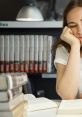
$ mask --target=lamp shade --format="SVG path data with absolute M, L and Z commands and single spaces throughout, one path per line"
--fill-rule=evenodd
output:
M 43 21 L 43 17 L 42 14 L 39 9 L 35 6 L 30 5 L 28 6 L 24 6 L 19 12 L 16 18 L 16 20 L 21 21 Z

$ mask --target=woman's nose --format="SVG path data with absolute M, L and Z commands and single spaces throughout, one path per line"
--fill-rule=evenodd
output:
M 82 35 L 82 26 L 78 26 L 77 33 L 81 35 Z

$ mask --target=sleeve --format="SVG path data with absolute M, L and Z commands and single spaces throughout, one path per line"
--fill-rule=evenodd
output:
M 66 65 L 68 60 L 68 55 L 69 55 L 66 49 L 64 48 L 66 47 L 60 46 L 62 47 L 58 47 L 56 51 L 54 62 L 55 67 L 56 67 L 56 63 L 58 63 Z

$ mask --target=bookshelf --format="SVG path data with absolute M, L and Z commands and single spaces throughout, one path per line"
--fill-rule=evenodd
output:
M 26 22 L 10 21 L 0 21 L 0 35 L 12 35 L 10 34 L 19 35 L 17 34 L 22 35 L 27 35 L 25 34 L 29 35 L 33 35 L 31 34 L 36 35 L 51 35 L 55 37 L 59 35 L 59 32 L 61 32 L 63 22 L 61 21 L 37 21 L 33 22 L 33 21 Z M 46 73 L 48 72 L 34 73 L 28 72 L 28 77 L 32 80 L 30 81 L 34 83 L 34 82 L 38 83 L 36 82 L 42 82 L 40 83 L 44 82 L 44 89 L 45 87 L 45 83 L 47 79 L 49 84 L 51 81 L 52 82 L 54 82 L 54 79 L 55 77 L 56 79 L 56 74 L 54 72 Z M 35 84 L 37 85 L 37 90 L 40 90 L 42 89 L 39 89 L 43 87 L 41 85 L 40 88 L 38 89 L 39 85 Z M 52 83 L 51 84 L 51 89 L 54 84 L 52 85 Z M 54 94 L 50 94 L 48 95 L 52 95 Z M 42 80 L 42 81 L 39 80 L 43 79 Z M 47 90 L 46 88 L 45 90 Z M 53 95 L 52 97 L 54 97 Z
M 53 36 L 55 34 L 56 36 L 58 32 L 58 30 L 59 32 L 62 27 L 63 22 L 61 21 L 38 21 L 32 22 L 34 21 L 23 22 L 19 21 L 21 22 L 15 21 L 0 21 L 0 34 L 2 35 L 6 35 L 17 34 L 15 35 L 21 34 L 19 35 L 26 34 L 24 35 L 29 34 L 42 34 L 40 35 L 44 34 L 48 34 Z M 54 78 L 54 73 L 47 73 L 49 74 L 45 73 L 40 73 L 42 74 L 42 78 L 51 78 L 49 77 Z
M 15 21 L 0 21 L 0 29 L 3 28 L 62 28 L 62 26 L 63 22 L 61 21 L 34 21 L 36 22 L 32 21 L 24 22 L 19 21 L 21 22 Z

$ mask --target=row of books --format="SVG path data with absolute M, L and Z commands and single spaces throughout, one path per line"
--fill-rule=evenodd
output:
M 0 35 L 0 72 L 51 72 L 52 57 L 51 53 L 52 45 L 54 39 L 53 36 L 49 35 Z
M 25 117 L 23 116 L 25 105 L 26 107 L 27 103 L 24 98 L 24 94 L 22 92 L 22 84 L 23 86 L 26 82 L 27 84 L 28 78 L 26 73 L 3 73 L 1 74 L 0 75 L 0 85 L 1 83 L 0 88 L 0 117 Z

